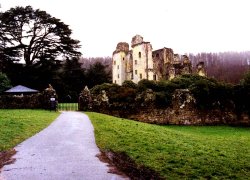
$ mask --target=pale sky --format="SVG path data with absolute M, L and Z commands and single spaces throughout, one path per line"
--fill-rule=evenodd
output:
M 131 40 L 134 35 L 139 34 L 144 37 L 144 41 L 148 41 L 152 43 L 153 51 L 164 47 L 172 48 L 174 52 L 182 54 L 186 53 L 232 51 L 243 51 L 250 50 L 250 0 L 70 0 L 0 0 L 1 7 L 0 11 L 5 11 L 12 7 L 31 5 L 34 9 L 38 8 L 45 11 L 55 17 L 60 19 L 66 24 L 68 24 L 73 31 L 73 38 L 80 40 L 82 46 L 81 51 L 84 57 L 90 57 L 111 56 L 118 42 L 127 42 L 131 45 Z

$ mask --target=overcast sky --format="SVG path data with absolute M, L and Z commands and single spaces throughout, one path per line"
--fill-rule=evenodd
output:
M 182 54 L 187 53 L 229 51 L 241 51 L 250 50 L 250 0 L 69 0 L 0 0 L 1 7 L 0 11 L 5 11 L 12 7 L 30 5 L 34 8 L 43 10 L 55 17 L 60 19 L 66 24 L 68 24 L 73 31 L 73 38 L 80 40 L 82 47 L 81 51 L 84 57 L 112 56 L 112 53 L 115 49 L 118 42 L 127 42 L 130 44 L 133 36 L 139 34 L 144 37 L 144 41 L 150 41 L 154 50 L 166 47 L 172 48 L 174 52 Z

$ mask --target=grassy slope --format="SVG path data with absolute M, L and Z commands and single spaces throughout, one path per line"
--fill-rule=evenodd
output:
M 0 151 L 7 150 L 11 148 L 40 131 L 49 125 L 59 114 L 58 112 L 53 112 L 42 110 L 0 110 Z
M 169 179 L 190 178 L 190 179 L 203 178 L 236 179 L 234 178 L 246 179 L 250 177 L 250 128 L 245 128 L 227 127 L 223 126 L 211 127 L 175 126 L 165 126 L 153 125 L 117 118 L 111 116 L 87 112 L 95 128 L 96 142 L 100 148 L 110 150 L 117 152 L 125 152 L 140 165 L 145 165 L 158 172 L 164 177 Z

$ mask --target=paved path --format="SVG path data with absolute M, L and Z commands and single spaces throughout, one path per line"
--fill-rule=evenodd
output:
M 7 165 L 1 170 L 0 179 L 13 180 L 79 180 L 77 179 L 86 180 L 114 180 L 123 179 L 121 176 L 108 173 L 108 169 L 107 164 L 100 161 L 96 156 L 100 152 L 95 143 L 93 127 L 87 116 L 79 112 L 63 112 L 51 125 L 39 133 L 20 144 L 16 148 L 17 154 L 13 157 L 17 159 L 13 164 Z

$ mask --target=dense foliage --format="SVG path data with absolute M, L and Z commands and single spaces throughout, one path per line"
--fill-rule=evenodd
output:
M 79 41 L 71 38 L 72 32 L 70 28 L 59 19 L 53 17 L 46 12 L 38 9 L 34 10 L 30 5 L 25 7 L 18 7 L 12 8 L 6 12 L 0 13 L 0 34 L 2 47 L 5 55 L 11 58 L 11 60 L 16 60 L 13 52 L 16 52 L 19 58 L 19 62 L 22 58 L 25 62 L 25 66 L 37 66 L 50 61 L 60 60 L 59 56 L 70 57 L 77 57 L 82 54 L 77 51 L 79 47 Z
M 107 94 L 110 99 L 110 103 L 130 103 L 140 103 L 140 99 L 145 93 L 147 89 L 152 89 L 155 95 L 154 104 L 159 107 L 167 107 L 171 106 L 172 102 L 172 98 L 173 94 L 176 89 L 189 89 L 196 100 L 196 108 L 203 110 L 215 109 L 226 110 L 235 110 L 240 113 L 245 112 L 249 112 L 250 86 L 250 73 L 247 73 L 245 77 L 239 85 L 233 85 L 218 81 L 212 78 L 203 77 L 196 75 L 186 75 L 180 76 L 170 81 L 159 81 L 159 82 L 148 80 L 141 80 L 138 85 L 130 81 L 125 81 L 121 86 L 114 84 L 110 84 L 106 83 L 101 85 L 96 86 L 91 89 L 92 93 L 96 95 L 102 91 L 100 90 L 105 90 Z

